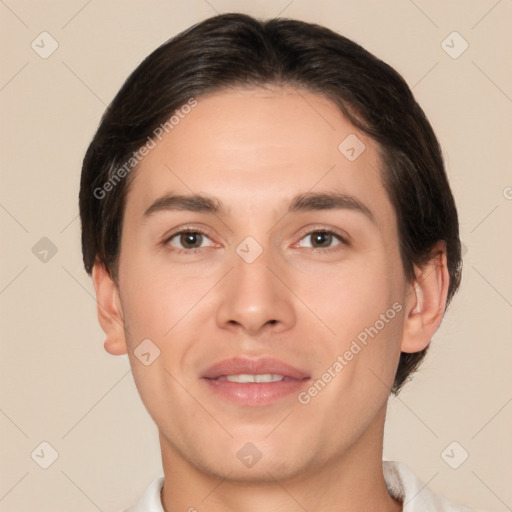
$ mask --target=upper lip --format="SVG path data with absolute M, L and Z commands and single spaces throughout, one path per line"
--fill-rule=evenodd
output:
M 202 374 L 202 378 L 213 379 L 223 376 L 245 374 L 253 375 L 264 374 L 277 374 L 286 377 L 298 380 L 308 378 L 308 374 L 301 370 L 279 360 L 271 358 L 260 358 L 254 359 L 248 358 L 236 357 L 234 358 L 221 361 L 211 366 Z

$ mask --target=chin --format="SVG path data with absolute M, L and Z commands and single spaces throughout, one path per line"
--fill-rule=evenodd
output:
M 212 451 L 211 446 L 203 446 L 204 452 L 195 454 L 197 465 L 203 471 L 221 478 L 226 478 L 233 482 L 270 482 L 290 479 L 303 474 L 314 465 L 314 455 L 305 452 L 303 439 L 299 439 L 293 443 L 286 443 L 281 439 L 277 439 L 273 442 L 265 441 L 261 435 L 261 440 L 247 441 L 248 437 L 232 439 L 224 445 L 216 444 L 216 449 Z

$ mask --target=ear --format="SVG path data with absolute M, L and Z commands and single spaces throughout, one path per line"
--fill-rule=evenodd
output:
M 122 355 L 127 353 L 124 325 L 124 317 L 122 311 L 118 288 L 105 267 L 101 262 L 96 261 L 92 271 L 92 278 L 96 294 L 98 318 L 100 324 L 106 336 L 104 344 L 105 350 L 113 355 Z
M 410 284 L 409 290 L 405 302 L 404 330 L 401 346 L 401 352 L 412 353 L 421 351 L 427 347 L 441 323 L 445 311 L 449 282 L 449 273 L 447 268 L 446 245 L 444 241 L 438 241 L 433 249 L 428 264 L 417 270 L 414 282 Z

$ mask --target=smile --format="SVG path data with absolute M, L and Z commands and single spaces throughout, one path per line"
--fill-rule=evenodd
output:
M 239 374 L 235 375 L 220 376 L 214 380 L 223 380 L 231 382 L 244 383 L 266 383 L 277 382 L 287 380 L 293 380 L 282 375 L 276 374 Z

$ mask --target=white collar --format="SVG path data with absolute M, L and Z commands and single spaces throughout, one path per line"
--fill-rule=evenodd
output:
M 401 463 L 389 461 L 383 461 L 383 473 L 389 493 L 395 498 L 403 502 L 403 512 L 471 512 L 469 508 L 452 503 L 429 490 L 412 472 L 408 467 Z M 164 476 L 160 475 L 151 482 L 139 502 L 123 512 L 164 512 L 161 502 L 160 494 L 164 483 Z

